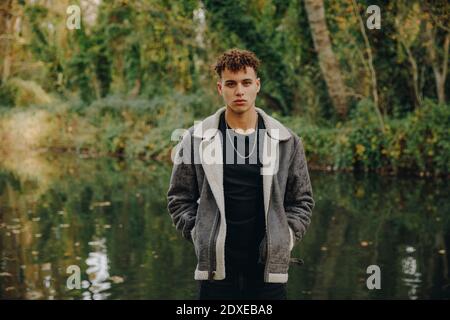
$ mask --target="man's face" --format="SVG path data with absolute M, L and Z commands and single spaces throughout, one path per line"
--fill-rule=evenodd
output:
M 219 94 L 223 97 L 226 104 L 234 113 L 244 113 L 254 106 L 255 104 L 256 97 L 260 89 L 260 81 L 252 67 L 245 67 L 245 70 L 240 70 L 237 72 L 233 72 L 226 68 L 222 73 L 222 78 L 217 83 L 217 87 Z

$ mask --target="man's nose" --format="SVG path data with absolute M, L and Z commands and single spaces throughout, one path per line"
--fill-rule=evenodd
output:
M 242 96 L 243 94 L 243 86 L 239 83 L 238 82 L 236 89 L 236 95 L 238 96 Z

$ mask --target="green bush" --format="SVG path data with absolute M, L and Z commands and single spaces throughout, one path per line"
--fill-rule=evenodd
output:
M 442 105 L 426 100 L 422 107 L 403 119 L 389 119 L 385 121 L 385 131 L 381 130 L 372 102 L 364 99 L 353 110 L 347 122 L 338 122 L 334 127 L 328 124 L 319 126 L 304 117 L 283 117 L 276 113 L 272 114 L 302 138 L 310 167 L 331 170 L 363 170 L 388 171 L 394 173 L 404 171 L 420 175 L 429 174 L 444 175 L 449 173 L 450 141 L 450 109 L 448 105 Z M 170 140 L 174 129 L 186 129 L 193 125 L 196 120 L 201 120 L 215 111 L 221 106 L 213 96 L 196 93 L 191 94 L 175 94 L 164 96 L 157 96 L 149 100 L 140 98 L 130 99 L 120 96 L 111 96 L 98 100 L 87 106 L 78 101 L 68 104 L 48 105 L 23 108 L 15 112 L 24 112 L 41 109 L 48 111 L 56 129 L 40 147 L 74 150 L 96 154 L 120 155 L 126 157 L 136 157 L 147 159 L 169 160 L 171 148 L 178 142 Z M 2 113 L 5 117 L 14 112 L 5 109 Z M 30 116 L 35 112 L 29 112 Z
M 422 107 L 404 119 L 385 120 L 385 132 L 382 131 L 372 102 L 368 100 L 362 100 L 350 115 L 350 120 L 344 123 L 338 123 L 335 128 L 319 127 L 302 118 L 296 117 L 285 117 L 280 120 L 302 137 L 309 162 L 320 167 L 330 167 L 334 169 L 386 170 L 396 173 L 400 171 L 405 171 L 420 175 L 427 173 L 438 175 L 450 173 L 450 161 L 450 110 L 449 105 L 439 105 L 429 100 L 425 101 Z
M 17 93 L 17 88 L 8 83 L 5 84 L 1 85 L 0 86 L 0 108 L 5 107 L 9 108 L 14 107 Z
M 429 100 L 425 100 L 422 108 L 418 109 L 412 114 L 407 117 L 404 127 L 405 135 L 403 150 L 404 160 L 404 165 L 410 164 L 422 171 L 426 171 L 438 173 L 448 173 L 450 165 L 450 106 L 437 104 Z

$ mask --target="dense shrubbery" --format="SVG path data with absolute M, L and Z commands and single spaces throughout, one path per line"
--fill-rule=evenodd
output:
M 220 1 L 104 1 L 87 7 L 79 1 L 84 16 L 93 18 L 82 19 L 80 28 L 72 30 L 66 27 L 67 3 L 5 1 L 0 22 L 0 35 L 6 40 L 0 47 L 0 113 L 4 114 L 0 121 L 0 149 L 7 150 L 45 147 L 94 154 L 110 154 L 135 157 L 168 159 L 173 142 L 169 140 L 174 128 L 187 128 L 219 107 L 223 103 L 214 92 L 216 79 L 211 67 L 224 50 L 235 47 L 254 51 L 262 62 L 258 74 L 262 84 L 257 105 L 272 113 L 304 138 L 310 165 L 331 170 L 351 169 L 440 174 L 449 172 L 449 113 L 448 48 L 450 36 L 445 25 L 448 9 L 447 1 L 434 1 L 432 6 L 426 1 L 303 1 L 255 0 L 232 3 Z M 381 29 L 361 28 L 360 19 L 364 22 L 369 18 L 366 11 L 369 5 L 378 5 L 383 13 Z
M 64 103 L 57 105 L 34 106 L 27 108 L 4 109 L 0 126 L 0 135 L 3 141 L 2 148 L 5 153 L 19 146 L 27 146 L 34 149 L 47 148 L 58 150 L 69 150 L 92 155 L 105 154 L 144 158 L 168 158 L 173 144 L 171 137 L 172 131 L 177 128 L 187 128 L 193 125 L 195 120 L 201 120 L 201 114 L 212 113 L 218 103 L 213 98 L 206 95 L 186 95 L 176 94 L 171 96 L 157 97 L 149 100 L 145 99 L 129 99 L 118 96 L 113 96 L 98 100 L 87 106 L 80 102 Z M 32 124 L 35 117 L 44 130 L 38 134 L 25 132 L 33 125 L 24 128 L 20 127 L 26 117 Z M 18 143 L 18 139 L 23 140 Z
M 172 96 L 156 97 L 150 100 L 142 99 L 129 99 L 117 96 L 104 98 L 86 106 L 81 103 L 63 104 L 59 106 L 20 108 L 4 111 L 3 123 L 10 118 L 9 128 L 22 130 L 15 135 L 11 132 L 5 133 L 5 126 L 0 124 L 0 135 L 15 137 L 25 135 L 20 125 L 15 126 L 13 121 L 23 121 L 24 115 L 17 117 L 21 113 L 28 113 L 25 117 L 33 118 L 39 115 L 41 121 L 49 122 L 49 131 L 40 135 L 40 141 L 29 144 L 34 148 L 46 147 L 51 149 L 70 150 L 91 155 L 106 154 L 169 161 L 171 148 L 176 144 L 171 139 L 172 131 L 178 128 L 186 129 L 193 125 L 195 120 L 200 120 L 211 113 L 221 105 L 215 97 L 202 94 L 183 95 L 177 94 Z M 302 117 L 284 117 L 274 114 L 282 122 L 303 138 L 310 167 L 333 170 L 368 170 L 387 171 L 392 173 L 409 172 L 416 174 L 449 174 L 450 158 L 450 109 L 448 105 L 439 105 L 427 100 L 422 107 L 403 119 L 388 120 L 385 124 L 385 133 L 381 130 L 369 100 L 362 100 L 350 117 L 350 121 L 340 122 L 335 126 L 318 126 Z M 3 138 L 5 147 L 9 139 Z
M 450 111 L 449 105 L 440 105 L 427 100 L 422 107 L 403 119 L 388 120 L 385 124 L 385 132 L 383 133 L 372 110 L 371 102 L 366 100 L 361 102 L 351 115 L 351 120 L 345 123 L 338 123 L 335 128 L 325 128 L 312 125 L 302 119 L 292 118 L 283 118 L 286 124 L 302 137 L 305 142 L 305 149 L 313 165 L 335 169 L 347 169 L 386 170 L 396 173 L 400 171 L 406 171 L 416 174 L 448 174 L 450 166 Z

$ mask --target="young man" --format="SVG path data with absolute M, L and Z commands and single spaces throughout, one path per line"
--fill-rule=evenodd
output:
M 301 240 L 309 226 L 314 202 L 302 141 L 297 135 L 254 105 L 261 85 L 257 73 L 260 62 L 253 52 L 233 49 L 226 52 L 218 59 L 215 69 L 219 77 L 217 88 L 226 106 L 189 129 L 184 135 L 175 152 L 174 164 L 168 192 L 168 209 L 176 229 L 187 239 L 193 242 L 198 261 L 194 278 L 199 281 L 199 299 L 286 299 L 286 287 L 291 251 L 295 243 Z

